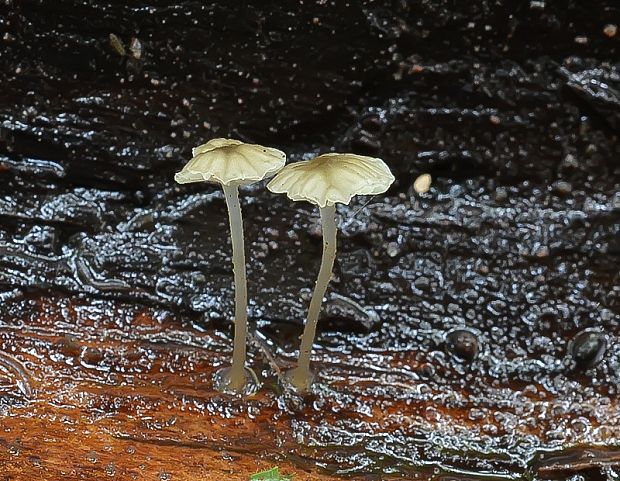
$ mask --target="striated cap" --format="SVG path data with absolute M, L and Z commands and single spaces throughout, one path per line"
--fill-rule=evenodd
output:
M 201 181 L 216 182 L 226 185 L 231 183 L 250 184 L 261 180 L 277 172 L 285 163 L 286 157 L 285 153 L 279 150 L 255 144 L 247 144 L 237 140 L 217 138 L 192 149 L 192 158 L 181 171 L 175 174 L 175 181 L 181 184 Z
M 285 193 L 292 201 L 305 200 L 323 207 L 337 203 L 348 204 L 354 195 L 373 195 L 385 192 L 395 179 L 388 167 L 382 159 L 346 153 L 327 153 L 308 161 L 302 161 L 291 164 L 285 167 L 271 180 L 267 186 L 269 190 L 275 193 Z

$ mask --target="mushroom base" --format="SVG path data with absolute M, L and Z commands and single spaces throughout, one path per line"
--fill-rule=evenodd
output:
M 254 394 L 260 389 L 261 384 L 255 372 L 250 368 L 244 366 L 244 382 L 239 386 L 233 386 L 232 366 L 219 369 L 214 375 L 214 380 L 215 388 L 219 391 L 227 393 L 231 393 L 242 394 L 246 396 Z
M 296 392 L 301 394 L 309 392 L 315 380 L 315 373 L 312 369 L 308 371 L 295 367 L 285 372 L 283 379 L 285 383 L 293 388 Z

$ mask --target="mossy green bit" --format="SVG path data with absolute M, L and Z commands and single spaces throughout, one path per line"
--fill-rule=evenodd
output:
M 292 475 L 286 475 L 280 474 L 278 466 L 271 469 L 257 473 L 253 475 L 249 478 L 249 481 L 292 481 Z

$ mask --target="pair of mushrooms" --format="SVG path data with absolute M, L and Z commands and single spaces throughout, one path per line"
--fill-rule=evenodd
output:
M 247 289 L 242 217 L 239 199 L 239 186 L 250 184 L 276 174 L 266 187 L 274 193 L 285 193 L 292 201 L 305 200 L 319 206 L 323 231 L 323 253 L 321 266 L 310 304 L 302 338 L 297 366 L 287 376 L 291 384 L 301 392 L 308 390 L 311 382 L 310 369 L 310 356 L 321 306 L 331 276 L 336 253 L 336 203 L 348 204 L 354 195 L 373 195 L 385 192 L 394 181 L 394 177 L 385 163 L 381 159 L 351 154 L 326 153 L 311 160 L 298 162 L 284 166 L 287 156 L 280 150 L 230 139 L 216 138 L 192 150 L 193 157 L 182 170 L 175 175 L 175 180 L 180 184 L 203 181 L 221 183 L 227 203 L 231 233 L 235 290 L 235 329 L 232 366 L 220 372 L 222 389 L 238 392 L 243 391 L 248 378 L 245 366 L 247 327 Z

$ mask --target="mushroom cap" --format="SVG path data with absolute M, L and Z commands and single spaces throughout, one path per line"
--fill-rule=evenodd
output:
M 274 193 L 285 193 L 292 201 L 305 200 L 321 206 L 332 205 L 338 202 L 348 204 L 354 195 L 373 195 L 385 192 L 395 179 L 388 167 L 381 159 L 347 153 L 327 153 L 307 161 L 302 161 L 287 165 L 268 183 L 267 188 Z
M 247 144 L 237 140 L 220 138 L 215 138 L 206 143 L 192 149 L 192 159 L 185 165 L 181 171 L 175 174 L 175 181 L 181 184 L 201 181 L 216 182 L 226 185 L 233 183 L 248 184 L 259 181 L 275 173 L 285 164 L 286 156 L 284 152 L 276 149 L 255 144 Z

